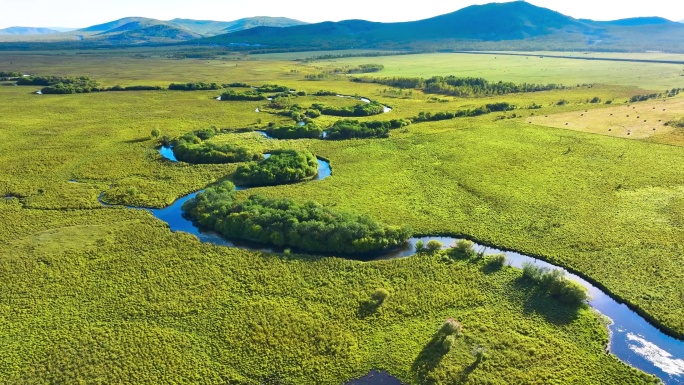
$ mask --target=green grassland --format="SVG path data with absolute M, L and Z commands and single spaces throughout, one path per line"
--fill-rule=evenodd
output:
M 680 86 L 654 76 L 640 63 L 611 63 L 644 76 L 625 87 L 626 79 L 588 61 L 579 66 L 534 77 L 541 64 L 512 66 L 529 58 L 507 57 L 512 72 L 497 73 L 489 60 L 454 64 L 449 54 L 335 60 L 330 66 L 377 63 L 386 68 L 373 76 L 449 74 L 484 77 L 494 80 L 588 84 L 603 78 L 605 84 L 536 93 L 465 99 L 394 90 L 375 84 L 356 84 L 343 79 L 304 81 L 328 63 L 302 64 L 274 59 L 249 61 L 136 59 L 129 56 L 2 54 L 0 68 L 35 74 L 91 76 L 106 86 L 202 81 L 280 84 L 311 93 L 322 89 L 368 97 L 394 108 L 390 113 L 358 120 L 396 119 L 505 101 L 524 107 L 537 102 L 542 108 L 413 125 L 392 131 L 389 138 L 345 141 L 297 140 L 274 141 L 246 131 L 292 120 L 256 110 L 268 102 L 217 102 L 217 91 L 176 92 L 163 91 L 34 96 L 32 87 L 0 86 L 0 196 L 0 268 L 7 279 L 0 284 L 0 349 L 0 378 L 6 383 L 172 383 L 340 383 L 375 368 L 387 370 L 410 383 L 610 383 L 619 384 L 652 382 L 603 351 L 608 335 L 603 323 L 589 308 L 572 309 L 541 296 L 518 279 L 521 271 L 509 268 L 494 272 L 480 263 L 446 261 L 439 255 L 365 263 L 328 258 L 269 255 L 201 244 L 192 236 L 174 233 L 144 210 L 102 207 L 96 199 L 103 191 L 116 203 L 160 207 L 233 173 L 238 165 L 194 165 L 168 162 L 157 153 L 158 140 L 149 138 L 152 128 L 172 137 L 211 125 L 236 131 L 210 138 L 266 151 L 281 148 L 306 149 L 331 161 L 333 176 L 321 181 L 254 189 L 262 195 L 315 201 L 395 225 L 410 225 L 416 234 L 462 234 L 487 243 L 536 255 L 582 273 L 675 333 L 684 335 L 684 309 L 673 305 L 684 301 L 684 169 L 684 148 L 530 124 L 526 117 L 623 107 L 587 103 L 594 96 L 621 104 L 636 94 Z M 454 316 L 464 325 L 464 334 L 451 351 L 441 357 L 430 342 L 443 321 Z M 390 291 L 388 302 L 370 312 L 367 305 L 371 293 L 380 286 Z M 477 344 L 487 347 L 489 358 L 478 366 L 470 353 Z M 322 97 L 298 97 L 295 102 L 308 106 Z M 324 116 L 315 120 L 325 125 L 335 120 Z
M 638 86 L 645 89 L 663 90 L 684 85 L 684 66 L 675 64 L 618 62 L 612 61 L 589 61 L 573 59 L 541 58 L 533 53 L 528 56 L 503 56 L 476 54 L 441 53 L 437 54 L 409 55 L 377 57 L 359 57 L 325 60 L 307 64 L 323 69 L 371 63 L 384 65 L 384 70 L 372 76 L 414 76 L 427 77 L 439 75 L 447 75 L 483 77 L 493 81 L 509 81 L 521 83 L 561 83 L 566 85 L 589 83 L 612 84 L 626 86 Z M 615 54 L 610 57 L 625 58 L 633 58 L 631 54 Z

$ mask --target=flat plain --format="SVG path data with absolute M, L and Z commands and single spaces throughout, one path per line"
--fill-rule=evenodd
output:
M 167 85 L 173 82 L 244 82 L 254 86 L 276 83 L 309 93 L 292 101 L 304 105 L 329 100 L 310 95 L 320 90 L 367 97 L 392 107 L 391 113 L 359 120 L 387 120 L 508 102 L 519 108 L 509 112 L 415 124 L 391 132 L 390 138 L 340 141 L 306 140 L 270 140 L 250 131 L 289 119 L 259 111 L 266 102 L 218 102 L 218 91 L 168 91 L 114 92 L 68 95 L 36 95 L 34 87 L 0 86 L 0 196 L 0 270 L 6 279 L 0 285 L 0 364 L 0 382 L 13 383 L 298 383 L 338 384 L 378 368 L 409 383 L 562 383 L 630 384 L 657 382 L 604 352 L 608 337 L 605 322 L 586 306 L 573 308 L 538 293 L 515 268 L 488 269 L 484 262 L 454 261 L 437 252 L 399 260 L 366 262 L 299 255 L 272 255 L 203 244 L 191 235 L 175 233 L 145 210 L 101 206 L 97 199 L 103 192 L 110 203 L 158 208 L 233 174 L 237 165 L 196 165 L 169 162 L 158 154 L 159 140 L 149 135 L 153 128 L 170 137 L 215 125 L 227 132 L 211 140 L 242 144 L 265 152 L 277 148 L 306 149 L 331 161 L 333 175 L 325 180 L 244 191 L 315 202 L 369 216 L 388 224 L 409 225 L 415 234 L 463 235 L 480 242 L 534 255 L 581 273 L 677 336 L 684 333 L 684 290 L 684 178 L 682 137 L 675 127 L 660 127 L 655 136 L 643 124 L 682 118 L 682 96 L 629 104 L 630 97 L 684 86 L 681 65 L 458 54 L 435 54 L 331 59 L 304 63 L 292 61 L 293 56 L 231 55 L 214 60 L 173 60 L 155 54 L 136 58 L 137 52 L 116 52 L 12 54 L 0 55 L 0 69 L 34 74 L 93 77 L 104 85 Z M 350 81 L 342 74 L 311 82 L 303 76 L 367 62 L 385 66 L 372 77 L 453 75 L 483 77 L 492 81 L 565 84 L 566 89 L 465 99 Z M 464 332 L 452 350 L 443 355 L 433 342 L 440 325 L 451 316 L 463 324 Z M 364 305 L 380 286 L 391 293 L 384 306 L 369 314 Z M 488 359 L 476 363 L 472 352 L 484 346 Z M 635 114 L 632 127 L 609 118 Z M 608 131 L 613 123 L 634 131 L 629 138 L 620 130 Z

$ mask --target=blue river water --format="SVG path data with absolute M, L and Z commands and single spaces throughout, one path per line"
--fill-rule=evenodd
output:
M 588 303 L 591 307 L 611 319 L 609 351 L 625 363 L 657 376 L 666 384 L 684 384 L 684 341 L 672 337 L 662 332 L 624 304 L 619 302 L 586 280 L 559 267 L 538 259 L 518 253 L 475 244 L 476 249 L 487 254 L 495 254 L 502 253 L 506 255 L 507 264 L 520 269 L 526 261 L 539 266 L 563 271 L 567 277 L 579 283 L 587 289 L 591 297 Z M 201 231 L 182 216 L 181 207 L 183 203 L 194 197 L 197 193 L 193 193 L 179 199 L 167 208 L 150 210 L 153 215 L 169 224 L 172 231 L 182 231 L 196 235 L 201 241 L 222 245 L 266 252 L 282 252 L 271 247 L 240 242 L 233 242 L 226 240 L 215 234 Z M 418 241 L 426 243 L 430 240 L 436 240 L 442 243 L 445 248 L 455 244 L 460 238 L 433 236 L 411 238 L 405 246 L 379 255 L 373 259 L 389 259 L 410 257 L 415 254 L 415 246 Z M 316 180 L 321 180 L 331 176 L 331 171 L 329 163 L 319 159 L 319 174 Z M 376 372 L 367 377 L 353 381 L 368 381 L 385 377 L 384 373 Z M 176 161 L 171 150 L 162 148 L 159 152 L 169 160 Z M 381 382 L 352 382 L 348 384 L 372 384 Z M 389 384 L 394 382 L 383 382 Z

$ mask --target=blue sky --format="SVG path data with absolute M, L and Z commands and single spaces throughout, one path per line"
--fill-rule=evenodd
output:
M 128 16 L 140 16 L 166 20 L 178 17 L 227 21 L 252 16 L 284 16 L 309 22 L 336 21 L 347 19 L 363 19 L 383 22 L 416 20 L 451 12 L 472 4 L 483 4 L 491 1 L 453 0 L 425 0 L 408 2 L 377 0 L 345 0 L 341 2 L 288 0 L 126 0 L 2 0 L 2 11 L 0 15 L 0 28 L 13 26 L 52 27 L 84 27 L 109 21 Z M 674 20 L 684 20 L 684 7 L 680 0 L 619 1 L 609 0 L 529 0 L 530 3 L 552 9 L 573 17 L 606 20 L 640 16 L 659 16 Z

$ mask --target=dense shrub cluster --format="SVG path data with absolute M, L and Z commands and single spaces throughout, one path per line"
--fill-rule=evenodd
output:
M 303 125 L 275 126 L 276 125 L 270 126 L 264 130 L 271 137 L 278 139 L 297 139 L 308 138 L 312 139 L 321 137 L 323 133 L 323 129 L 314 123 L 308 123 Z
M 169 85 L 168 90 L 186 91 L 207 90 L 217 90 L 223 87 L 216 83 L 193 82 L 195 83 L 173 83 Z
M 416 123 L 430 121 L 434 121 L 447 120 L 462 117 L 471 117 L 478 116 L 494 112 L 500 112 L 513 110 L 517 107 L 506 102 L 499 102 L 484 105 L 474 109 L 465 109 L 452 112 L 440 112 L 433 114 L 429 112 L 421 112 L 416 116 L 411 118 L 412 123 Z
M 251 87 L 247 84 L 246 83 L 234 82 L 235 83 L 223 84 L 224 89 L 225 88 L 247 88 Z
M 268 98 L 259 92 L 253 91 L 240 92 L 236 92 L 231 90 L 229 90 L 221 94 L 221 101 L 258 101 L 265 100 Z
M 283 86 L 275 84 L 264 84 L 256 89 L 260 92 L 289 92 L 290 88 L 286 86 Z
M 64 94 L 85 93 L 101 91 L 100 90 L 98 83 L 94 80 L 86 76 L 76 77 L 41 76 L 40 76 L 33 76 L 19 78 L 16 85 L 27 86 L 43 86 L 41 92 L 44 94 Z
M 103 91 L 150 91 L 163 90 L 164 88 L 160 86 L 144 86 L 146 85 L 129 86 L 123 87 L 119 85 L 104 89 L 101 90 Z
M 389 136 L 389 130 L 402 127 L 411 123 L 402 119 L 398 119 L 387 121 L 360 122 L 356 120 L 351 120 L 345 119 L 337 121 L 334 125 L 327 129 L 325 138 L 331 140 L 351 139 L 370 138 L 380 138 Z
M 523 277 L 535 283 L 549 295 L 560 300 L 560 301 L 572 304 L 580 304 L 584 302 L 588 299 L 588 294 L 585 288 L 578 284 L 566 278 L 563 271 L 556 269 L 550 269 L 538 266 L 526 261 L 523 265 Z
M 227 181 L 207 189 L 183 205 L 183 213 L 202 227 L 213 230 L 230 239 L 239 239 L 285 247 L 290 247 L 309 252 L 347 254 L 373 252 L 395 247 L 405 244 L 409 236 L 409 229 L 400 227 L 383 225 L 367 216 L 362 216 L 346 212 L 338 212 L 311 201 L 300 204 L 288 199 L 274 199 L 253 195 L 244 201 L 235 201 L 234 196 L 234 185 Z
M 525 83 L 519 84 L 501 81 L 494 83 L 481 78 L 446 76 L 436 76 L 428 79 L 405 77 L 381 78 L 371 78 L 367 77 L 350 79 L 355 82 L 368 83 L 375 83 L 403 89 L 417 89 L 422 90 L 426 93 L 448 95 L 462 97 L 497 95 L 513 93 L 545 91 L 565 88 L 561 85 L 555 84 L 537 84 Z
M 321 114 L 333 116 L 348 117 L 359 117 L 376 115 L 384 113 L 384 107 L 382 104 L 375 102 L 370 103 L 360 103 L 356 105 L 347 107 L 332 107 L 321 104 L 313 104 L 311 108 L 320 111 Z
M 272 151 L 270 157 L 260 162 L 252 162 L 239 166 L 235 173 L 234 179 L 237 184 L 243 186 L 258 186 L 284 184 L 310 179 L 318 174 L 318 163 L 316 157 L 309 151 L 286 150 Z
M 23 76 L 24 75 L 20 72 L 12 71 L 0 71 L 0 78 L 19 78 Z
M 671 126 L 679 128 L 684 128 L 684 118 L 682 118 L 678 120 L 669 121 L 664 124 L 667 126 Z
M 173 141 L 173 148 L 174 156 L 180 161 L 198 164 L 215 164 L 239 162 L 259 160 L 263 158 L 262 154 L 254 152 L 248 149 L 229 144 L 219 144 L 206 141 L 220 132 L 216 129 L 212 128 L 208 129 L 198 130 L 184 135 Z
M 335 96 L 339 94 L 336 92 L 330 91 L 320 90 L 313 94 L 315 96 Z

